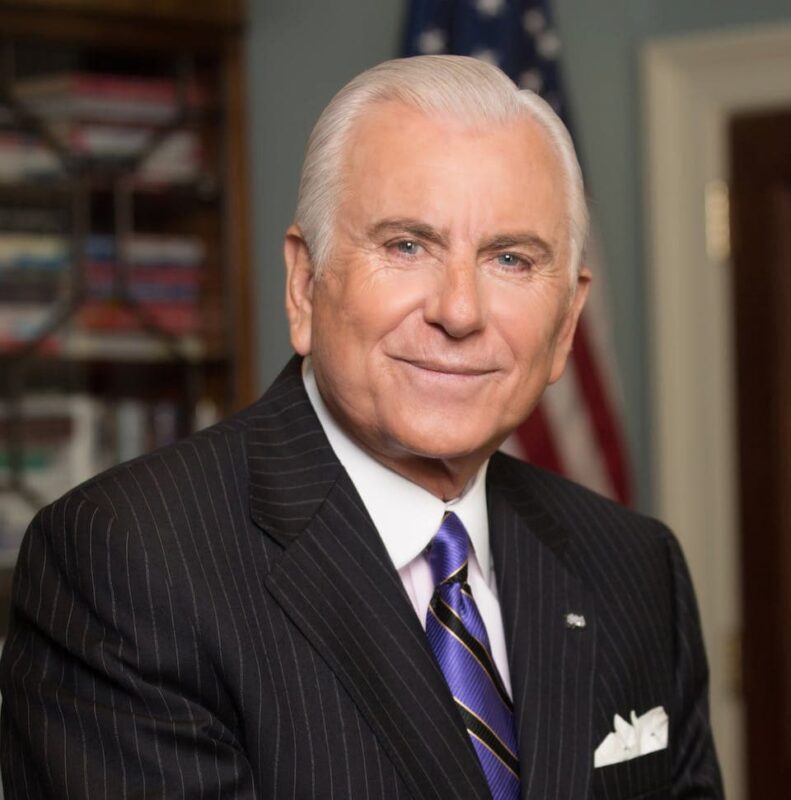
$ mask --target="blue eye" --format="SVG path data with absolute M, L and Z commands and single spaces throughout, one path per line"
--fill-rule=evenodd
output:
M 406 255 L 416 255 L 421 245 L 412 240 L 403 240 L 396 243 L 396 247 L 399 252 Z
M 524 263 L 522 258 L 512 253 L 503 253 L 497 256 L 498 263 L 502 266 L 509 267 L 519 267 Z

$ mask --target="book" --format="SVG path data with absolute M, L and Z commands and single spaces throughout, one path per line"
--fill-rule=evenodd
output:
M 201 238 L 190 236 L 148 234 L 135 234 L 124 243 L 123 250 L 124 259 L 127 263 L 140 266 L 161 266 L 166 264 L 173 266 L 199 266 L 205 259 L 205 245 Z M 86 256 L 89 260 L 98 261 L 115 260 L 118 254 L 118 243 L 114 237 L 109 235 L 94 235 L 88 238 L 86 246 Z
M 63 346 L 61 337 L 57 335 L 51 335 L 44 338 L 41 342 L 37 344 L 37 352 L 40 356 L 49 357 L 55 357 L 60 356 L 63 352 Z M 9 336 L 4 336 L 0 331 L 0 353 L 12 353 L 30 342 L 30 337 L 24 338 Z
M 85 122 L 77 120 L 60 120 L 49 123 L 49 128 L 59 141 L 71 152 L 77 155 L 88 156 L 98 159 L 125 159 L 137 157 L 148 145 L 156 128 L 150 126 L 124 125 Z
M 152 144 L 156 131 L 155 127 L 149 126 L 97 123 L 69 120 L 52 122 L 49 128 L 69 151 L 77 157 L 111 164 L 115 162 L 136 161 Z M 135 175 L 140 185 L 166 185 L 196 181 L 200 175 L 204 164 L 203 146 L 196 131 L 188 129 L 172 131 L 158 141 L 137 167 Z
M 197 290 L 202 282 L 202 273 L 192 264 L 173 264 L 167 263 L 157 264 L 153 263 L 149 264 L 120 265 L 113 260 L 104 261 L 90 261 L 85 264 L 84 270 L 86 282 L 91 286 L 99 287 L 115 280 L 117 271 L 122 268 L 129 284 L 170 286 L 181 287 Z
M 40 181 L 64 176 L 64 168 L 58 156 L 51 147 L 36 136 L 16 131 L 0 131 L 0 182 L 10 183 L 26 181 Z
M 84 271 L 86 300 L 76 314 L 75 326 L 84 330 L 115 332 L 145 330 L 148 323 L 161 331 L 175 335 L 197 334 L 201 328 L 200 298 L 203 276 L 201 267 L 204 254 L 203 241 L 195 237 L 139 234 L 127 239 L 124 251 L 127 259 L 123 264 L 117 261 L 118 242 L 110 236 L 91 236 L 87 244 L 88 258 Z
M 63 283 L 60 275 L 55 275 L 49 270 L 45 271 L 24 269 L 26 270 L 4 270 L 0 275 L 0 317 L 3 313 L 5 305 L 53 304 L 63 294 Z
M 59 341 L 59 351 L 62 357 L 78 360 L 148 361 L 168 361 L 176 354 L 182 358 L 194 360 L 204 357 L 206 349 L 201 338 L 195 335 L 182 335 L 170 340 L 159 337 L 140 331 L 121 331 L 110 334 L 71 327 L 63 333 Z
M 114 429 L 116 434 L 115 461 L 126 461 L 141 455 L 149 449 L 149 428 L 146 405 L 139 400 L 126 398 L 120 401 L 115 406 L 115 422 Z
M 169 78 L 134 76 L 97 72 L 76 71 L 43 75 L 19 79 L 14 83 L 14 92 L 17 98 L 29 101 L 41 101 L 54 97 L 65 96 L 85 96 L 157 104 L 172 104 L 179 100 L 181 87 L 177 81 Z M 194 106 L 203 106 L 206 101 L 206 94 L 196 82 L 190 82 L 187 87 L 187 101 Z
M 75 119 L 122 122 L 153 125 L 170 123 L 181 110 L 182 96 L 180 84 L 171 79 L 84 72 L 72 72 L 21 79 L 14 84 L 16 98 L 32 112 L 46 119 Z M 183 99 L 188 109 L 205 108 L 207 95 L 195 82 L 188 84 Z
M 0 452 L 0 504 L 0 561 L 13 561 L 25 530 L 39 505 L 56 499 L 71 488 L 92 476 L 97 470 L 100 407 L 96 400 L 84 395 L 59 394 L 28 396 L 22 401 L 18 417 L 11 415 L 7 405 L 0 403 Z M 20 494 L 8 488 L 14 462 L 21 466 L 20 478 L 31 491 L 34 499 L 30 503 Z M 8 430 L 9 425 L 22 426 L 22 448 L 12 453 Z
M 34 269 L 58 271 L 66 269 L 70 262 L 70 247 L 68 239 L 62 236 L 34 233 L 0 232 L 0 275 L 4 270 L 15 269 Z
M 99 331 L 126 331 L 145 330 L 144 322 L 148 322 L 163 332 L 176 335 L 197 333 L 200 326 L 198 310 L 194 303 L 139 303 L 139 314 L 131 307 L 113 302 L 90 301 L 83 304 L 78 310 L 75 317 L 76 323 L 82 330 Z
M 142 282 L 133 278 L 127 285 L 127 295 L 129 299 L 142 305 L 149 306 L 159 304 L 189 304 L 194 305 L 198 299 L 197 286 L 168 285 L 160 282 Z M 109 301 L 117 298 L 117 289 L 112 277 L 110 280 L 98 282 L 92 279 L 89 284 L 88 297 L 96 301 L 102 300 Z M 2 284 L 0 280 L 0 296 L 2 296 Z
M 1 205 L 0 210 L 0 232 L 57 234 L 66 235 L 70 224 L 69 215 L 65 209 L 57 208 L 14 205 Z

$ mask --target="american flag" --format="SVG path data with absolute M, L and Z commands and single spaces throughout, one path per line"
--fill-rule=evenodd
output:
M 504 450 L 567 476 L 627 505 L 631 500 L 631 481 L 617 398 L 617 376 L 609 340 L 601 271 L 595 268 L 595 256 L 588 247 L 585 259 L 597 277 L 578 328 L 572 354 L 563 378 L 547 390 L 537 408 L 503 446 Z M 561 42 L 554 25 L 550 5 L 546 0 L 411 0 L 404 47 L 404 55 L 451 53 L 472 56 L 497 65 L 522 88 L 534 90 L 550 103 L 571 130 L 567 103 L 562 89 L 560 69 Z

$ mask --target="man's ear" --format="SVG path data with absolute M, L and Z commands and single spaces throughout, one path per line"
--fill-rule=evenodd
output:
M 289 326 L 291 343 L 296 352 L 304 356 L 311 353 L 312 309 L 314 278 L 314 268 L 306 242 L 299 226 L 291 225 L 286 233 L 284 244 L 284 258 L 287 270 L 285 303 Z
M 553 362 L 549 382 L 551 384 L 557 381 L 563 373 L 567 360 L 572 348 L 573 341 L 579 318 L 586 301 L 590 287 L 592 275 L 587 266 L 583 265 L 579 272 L 575 289 L 559 331 L 553 357 Z

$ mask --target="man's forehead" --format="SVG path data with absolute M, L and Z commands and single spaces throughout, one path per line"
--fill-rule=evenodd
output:
M 541 125 L 527 115 L 504 123 L 472 124 L 469 120 L 415 109 L 401 102 L 388 101 L 374 104 L 357 122 L 351 136 L 343 167 L 343 193 L 341 204 L 347 212 L 351 203 L 370 220 L 372 215 L 381 217 L 415 216 L 419 207 L 429 209 L 435 207 L 461 209 L 466 197 L 469 206 L 486 215 L 486 195 L 507 195 L 507 202 L 496 204 L 507 226 L 522 229 L 520 212 L 528 213 L 540 206 L 542 216 L 565 203 L 565 187 L 559 158 Z M 426 219 L 439 228 L 442 221 Z
M 477 115 L 464 114 L 462 112 L 428 105 L 418 106 L 398 98 L 385 98 L 371 101 L 360 111 L 354 124 L 356 130 L 365 129 L 377 124 L 391 124 L 398 127 L 404 119 L 422 120 L 428 125 L 444 127 L 450 131 L 484 132 L 497 125 L 504 125 L 515 120 L 507 119 L 496 122 Z
M 559 197 L 565 207 L 567 186 L 559 153 L 541 124 L 528 115 L 501 122 L 489 122 L 416 109 L 402 102 L 389 100 L 375 103 L 357 120 L 351 132 L 341 165 L 341 205 L 364 186 L 370 199 L 380 200 L 406 184 L 424 183 L 427 198 L 451 189 L 454 171 L 463 179 L 453 187 L 457 192 L 486 174 L 477 168 L 482 163 L 497 164 L 489 172 L 494 183 L 511 193 L 515 205 L 532 202 L 543 193 L 543 201 L 553 207 Z M 405 213 L 408 209 L 390 209 L 396 213 Z
M 512 131 L 518 131 L 526 151 L 538 149 L 551 160 L 559 162 L 559 156 L 544 126 L 528 112 L 499 119 L 488 119 L 482 116 L 467 115 L 437 108 L 418 108 L 398 99 L 375 100 L 362 110 L 350 129 L 347 141 L 346 156 L 361 147 L 375 147 L 386 138 L 390 144 L 395 139 L 413 140 L 416 131 L 438 131 L 445 136 L 467 136 L 484 140 L 487 135 Z

